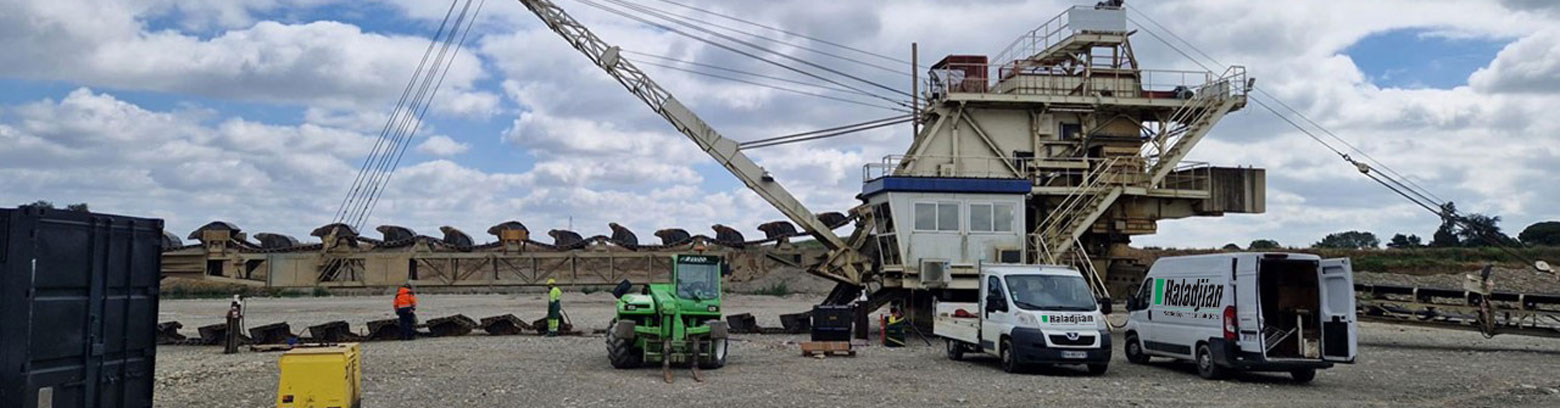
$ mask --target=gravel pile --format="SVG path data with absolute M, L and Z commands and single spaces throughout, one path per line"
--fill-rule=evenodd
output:
M 957 362 L 945 359 L 940 342 L 928 347 L 912 336 L 908 348 L 861 347 L 857 358 L 800 358 L 797 344 L 805 336 L 776 335 L 740 335 L 733 340 L 728 367 L 705 372 L 706 383 L 695 383 L 685 370 L 678 370 L 676 384 L 664 384 L 657 369 L 615 370 L 607 363 L 602 337 L 473 336 L 364 344 L 364 407 L 472 406 L 477 407 L 540 406 L 552 407 L 607 406 L 743 407 L 1086 406 L 1560 406 L 1560 340 L 1505 335 L 1486 341 L 1476 333 L 1366 323 L 1362 325 L 1360 363 L 1321 372 L 1311 385 L 1292 385 L 1284 375 L 1251 374 L 1224 381 L 1203 381 L 1188 365 L 1159 362 L 1146 366 L 1128 365 L 1118 351 L 1107 375 L 1093 378 L 1071 368 L 1050 369 L 1022 376 L 1002 373 L 993 357 Z M 274 407 L 278 353 L 221 354 L 217 347 L 167 346 L 158 348 L 156 404 L 165 407 Z M 389 298 L 334 298 L 260 299 L 252 302 L 251 319 L 292 321 L 295 328 L 313 321 L 346 320 L 354 324 L 388 315 Z M 543 311 L 540 297 L 493 295 L 429 295 L 422 300 L 425 316 L 460 313 L 475 317 L 502 312 L 533 319 Z M 776 315 L 808 309 L 818 296 L 771 297 L 734 295 L 727 298 L 727 313 L 753 313 L 763 325 L 778 324 Z M 610 296 L 568 294 L 566 308 L 583 327 L 603 327 L 610 318 Z M 220 316 L 221 301 L 166 301 L 161 306 L 166 317 Z M 213 317 L 204 321 L 186 321 L 186 328 L 217 320 Z

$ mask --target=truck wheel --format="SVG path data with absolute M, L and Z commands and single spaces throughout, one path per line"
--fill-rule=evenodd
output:
M 1002 369 L 1006 372 L 1011 373 L 1020 373 L 1022 368 L 1016 361 L 1016 357 L 1012 351 L 1011 341 L 1007 339 L 1003 339 L 1000 344 L 999 355 Z
M 1312 368 L 1313 369 L 1300 369 L 1289 371 L 1294 381 L 1294 382 L 1303 384 L 1311 382 L 1316 377 L 1316 369 Z
M 945 339 L 947 350 L 946 350 L 948 358 L 955 361 L 959 361 L 963 359 L 964 349 L 963 345 L 958 341 L 950 339 Z
M 1195 357 L 1196 367 L 1199 375 L 1206 379 L 1222 379 L 1225 375 L 1224 369 L 1215 363 L 1212 356 L 1211 349 L 1208 344 L 1204 343 L 1198 345 Z
M 1128 334 L 1125 339 L 1124 346 L 1124 354 L 1129 362 L 1135 364 L 1147 364 L 1150 360 L 1150 356 L 1146 354 L 1142 348 L 1141 342 L 1136 334 Z
M 699 361 L 699 368 L 704 369 L 718 369 L 722 367 L 726 364 L 728 351 L 728 339 L 716 339 L 711 342 L 712 355 L 706 360 Z
M 607 332 L 606 337 L 607 348 L 609 360 L 613 367 L 619 369 L 626 369 L 637 368 L 641 366 L 643 361 L 643 351 L 639 348 L 635 346 L 635 341 L 630 339 L 620 338 L 616 335 L 616 329 L 617 323 L 615 320 Z
M 1087 364 L 1087 370 L 1088 374 L 1092 376 L 1100 376 L 1106 373 L 1108 369 L 1108 364 Z

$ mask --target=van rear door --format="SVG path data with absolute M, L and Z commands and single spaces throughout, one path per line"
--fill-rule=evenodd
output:
M 1319 273 L 1322 326 L 1322 348 L 1324 360 L 1351 364 L 1355 359 L 1357 347 L 1357 324 L 1355 302 L 1355 295 L 1350 262 L 1347 258 L 1321 260 Z

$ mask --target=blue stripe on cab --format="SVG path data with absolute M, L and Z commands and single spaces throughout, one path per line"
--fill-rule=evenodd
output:
M 987 178 L 958 178 L 886 176 L 866 181 L 863 185 L 863 194 L 868 196 L 885 192 L 932 192 L 1021 194 L 1029 193 L 1032 187 L 1027 179 Z

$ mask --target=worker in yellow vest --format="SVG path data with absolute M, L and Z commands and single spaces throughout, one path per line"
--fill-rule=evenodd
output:
M 557 335 L 559 327 L 561 311 L 561 297 L 562 293 L 560 289 L 556 287 L 555 279 L 549 278 L 547 284 L 549 288 L 548 293 L 548 303 L 547 322 L 548 326 L 547 337 L 553 337 Z

